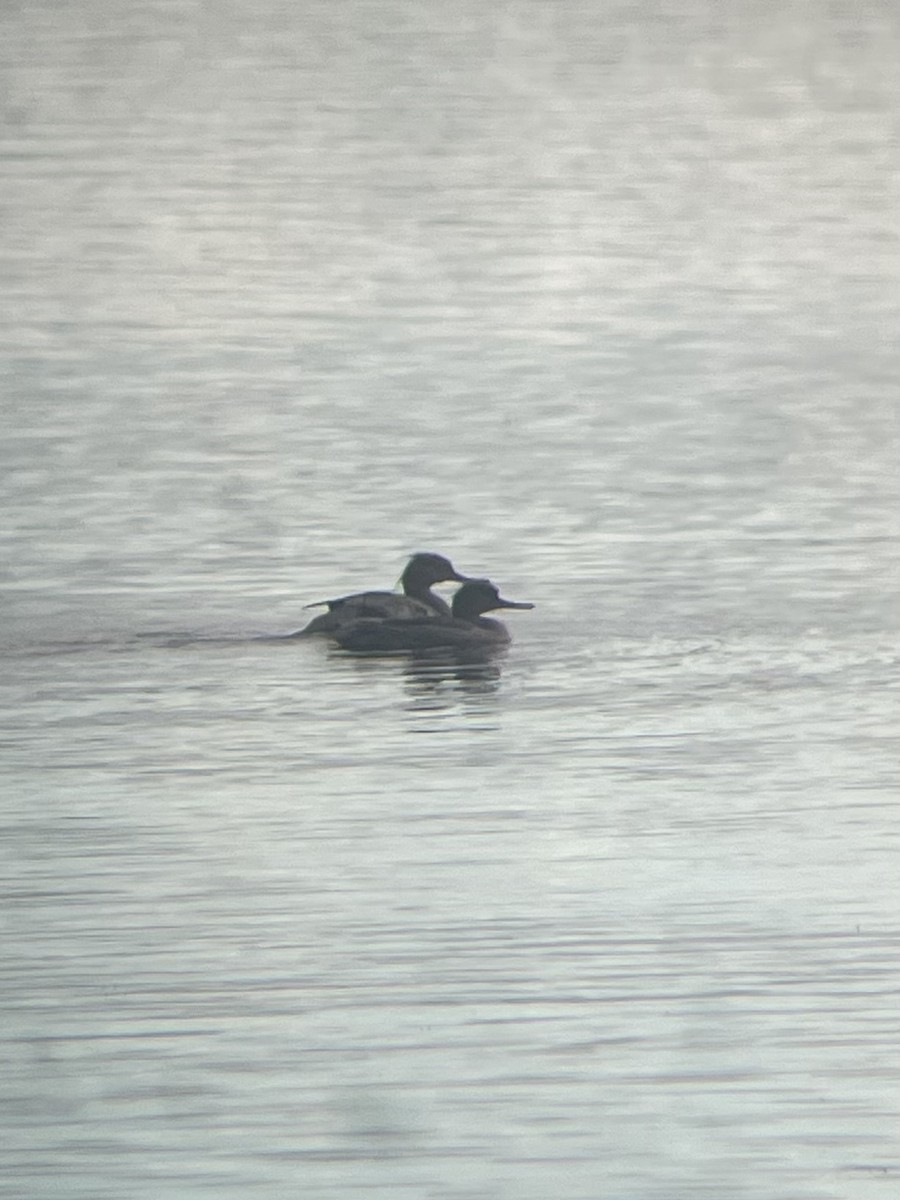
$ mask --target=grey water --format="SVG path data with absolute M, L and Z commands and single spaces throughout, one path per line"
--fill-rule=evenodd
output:
M 0 14 L 3 80 L 0 209 L 3 551 L 0 1034 L 0 1196 L 16 1200 L 187 1200 L 298 1196 L 334 1200 L 888 1200 L 900 1185 L 898 686 L 898 339 L 897 11 L 893 4 L 534 3 L 175 0 L 31 2 Z M 306 622 L 309 601 L 393 582 L 414 550 L 437 550 L 536 609 L 508 615 L 513 645 L 490 663 L 363 659 L 283 636 Z

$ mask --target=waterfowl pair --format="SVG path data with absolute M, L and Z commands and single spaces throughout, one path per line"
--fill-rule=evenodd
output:
M 419 553 L 410 559 L 401 577 L 402 594 L 385 591 L 371 591 L 353 594 L 307 606 L 327 605 L 329 611 L 316 617 L 295 636 L 326 635 L 348 650 L 375 653 L 440 649 L 464 649 L 481 650 L 504 645 L 510 640 L 509 633 L 501 622 L 483 617 L 484 613 L 500 609 L 532 609 L 533 604 L 505 600 L 490 581 L 470 578 L 459 573 L 446 557 L 432 553 Z M 452 609 L 431 589 L 435 584 L 450 581 L 462 584 L 453 599 Z

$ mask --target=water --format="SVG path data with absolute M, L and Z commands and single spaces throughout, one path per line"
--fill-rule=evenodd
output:
M 81 1200 L 267 1196 L 563 1200 L 881 1200 L 897 1191 L 897 633 L 897 440 L 896 17 L 891 7 L 594 5 L 236 4 L 27 5 L 2 17 L 6 84 L 0 334 L 3 377 L 3 913 L 0 1197 Z M 275 637 L 305 622 L 304 602 L 365 586 L 390 586 L 413 549 L 438 549 L 537 609 L 511 615 L 512 649 L 487 667 L 373 661 Z

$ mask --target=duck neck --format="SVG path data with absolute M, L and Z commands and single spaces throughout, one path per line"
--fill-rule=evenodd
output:
M 450 608 L 442 598 L 431 590 L 434 581 L 432 577 L 422 577 L 415 568 L 407 568 L 401 579 L 401 585 L 404 592 L 407 596 L 420 601 L 432 609 L 439 615 L 448 617 L 451 615 Z
M 452 615 L 455 619 L 477 625 L 481 623 L 482 611 L 472 597 L 465 594 L 457 593 L 453 600 Z
M 451 609 L 443 599 L 429 588 L 425 588 L 415 593 L 415 598 L 420 600 L 431 608 L 440 616 L 451 617 Z

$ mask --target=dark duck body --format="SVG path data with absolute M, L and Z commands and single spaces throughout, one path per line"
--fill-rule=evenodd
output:
M 510 642 L 509 632 L 500 621 L 484 617 L 484 613 L 499 609 L 533 609 L 532 603 L 510 601 L 501 597 L 495 586 L 488 580 L 467 581 L 454 595 L 450 617 L 415 618 L 403 620 L 362 618 L 343 625 L 333 634 L 337 643 L 345 649 L 360 653 L 384 653 L 445 651 L 483 654 L 503 647 Z
M 327 606 L 328 612 L 315 617 L 297 636 L 320 634 L 333 637 L 343 625 L 362 619 L 427 620 L 437 617 L 450 618 L 451 610 L 443 599 L 431 590 L 435 584 L 449 581 L 465 583 L 467 578 L 456 571 L 450 561 L 441 555 L 421 552 L 410 559 L 400 579 L 403 594 L 389 591 L 367 591 L 312 604 L 305 607 Z

